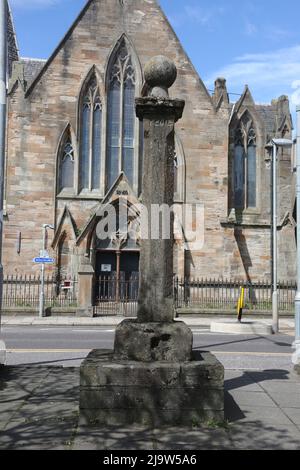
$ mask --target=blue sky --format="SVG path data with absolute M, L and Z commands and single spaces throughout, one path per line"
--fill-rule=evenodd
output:
M 213 88 L 214 79 L 218 76 L 224 76 L 227 80 L 229 93 L 242 93 L 245 84 L 249 85 L 255 100 L 260 103 L 266 103 L 283 94 L 289 95 L 293 112 L 296 104 L 300 103 L 300 30 L 299 26 L 300 10 L 300 0 L 205 0 L 161 0 L 159 1 L 183 45 L 203 80 L 209 89 Z M 54 49 L 87 0 L 9 0 L 13 13 L 21 55 L 26 57 L 47 58 Z M 239 97 L 233 94 L 231 98 L 233 102 Z

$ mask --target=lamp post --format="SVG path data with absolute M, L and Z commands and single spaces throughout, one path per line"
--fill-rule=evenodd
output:
M 7 89 L 7 0 L 0 0 L 0 322 L 1 320 L 2 301 L 3 283 L 2 249 L 3 227 L 3 201 L 4 179 L 5 151 L 6 129 L 6 111 Z M 6 349 L 4 341 L 0 340 L 0 364 L 4 364 L 6 359 Z
M 45 265 L 43 262 L 41 265 L 41 286 L 40 291 L 39 312 L 39 317 L 44 317 L 45 299 L 45 294 L 44 290 L 45 284 L 45 278 L 44 280 L 45 274 Z M 42 249 L 41 256 L 45 258 L 46 242 L 46 232 L 47 228 L 54 230 L 54 226 L 49 224 L 43 224 L 42 229 L 43 229 L 42 242 Z
M 296 145 L 297 153 L 296 161 L 297 173 L 296 193 L 297 209 L 297 291 L 295 299 L 295 341 L 293 345 L 296 350 L 292 357 L 292 362 L 299 367 L 300 363 L 300 249 L 299 245 L 300 243 L 300 106 L 296 106 L 297 118 L 297 147 Z
M 272 216 L 272 281 L 273 288 L 272 297 L 272 325 L 273 333 L 277 334 L 279 330 L 278 300 L 278 295 L 277 252 L 277 232 L 278 218 L 277 207 L 278 203 L 277 192 L 277 158 L 278 148 L 291 148 L 293 144 L 293 141 L 289 139 L 273 139 L 272 142 L 273 147 L 272 178 L 272 199 L 273 203 Z

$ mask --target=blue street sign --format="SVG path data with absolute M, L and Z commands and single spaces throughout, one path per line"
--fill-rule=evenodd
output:
M 33 261 L 34 263 L 41 264 L 47 263 L 50 264 L 52 264 L 56 261 L 52 258 L 48 258 L 38 257 L 39 258 L 34 258 Z

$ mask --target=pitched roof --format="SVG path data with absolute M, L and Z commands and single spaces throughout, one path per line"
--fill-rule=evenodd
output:
M 16 34 L 15 31 L 13 19 L 11 10 L 9 5 L 8 3 L 7 26 L 7 31 L 8 53 L 8 73 L 9 77 L 11 76 L 12 68 L 12 63 L 19 60 L 19 52 Z
M 256 105 L 256 109 L 261 117 L 262 122 L 264 122 L 265 127 L 267 135 L 271 136 L 275 134 L 276 130 L 276 122 L 277 110 L 275 106 L 271 105 Z
M 46 62 L 47 61 L 42 59 L 26 58 L 21 58 L 20 61 L 23 65 L 24 69 L 24 78 L 27 84 L 27 88 L 29 87 L 32 82 L 39 73 L 43 67 Z

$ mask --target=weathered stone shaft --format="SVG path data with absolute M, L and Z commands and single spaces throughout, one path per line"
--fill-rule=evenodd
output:
M 143 121 L 144 135 L 144 155 L 142 193 L 142 202 L 148 216 L 148 239 L 144 238 L 141 245 L 140 264 L 140 286 L 138 306 L 138 322 L 172 322 L 174 318 L 173 287 L 173 233 L 174 221 L 172 212 L 167 213 L 169 208 L 173 207 L 174 197 L 174 161 L 175 151 L 174 128 L 175 124 L 182 116 L 185 103 L 181 100 L 175 100 L 148 97 L 136 99 L 136 112 L 139 119 Z M 161 208 L 158 239 L 153 239 L 151 228 L 155 223 L 154 213 L 158 214 L 158 207 Z M 165 214 L 163 207 L 167 209 Z

